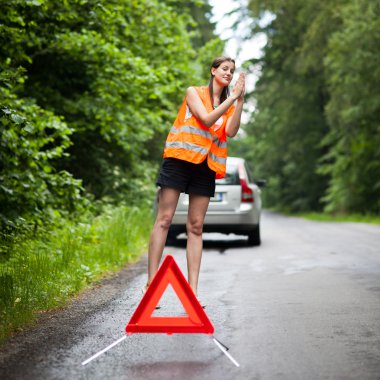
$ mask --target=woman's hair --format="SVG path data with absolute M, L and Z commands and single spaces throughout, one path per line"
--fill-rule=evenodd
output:
M 229 57 L 225 56 L 220 56 L 222 57 L 217 57 L 212 63 L 210 68 L 210 72 L 212 67 L 213 68 L 218 68 L 223 62 L 227 61 L 231 62 L 235 64 L 235 60 Z M 229 95 L 229 89 L 227 85 L 223 90 L 220 97 L 220 103 L 221 103 L 226 100 Z M 213 104 L 213 78 L 212 72 L 209 84 L 209 90 L 211 101 L 212 106 Z

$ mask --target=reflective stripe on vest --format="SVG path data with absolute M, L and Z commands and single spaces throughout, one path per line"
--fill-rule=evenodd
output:
M 170 133 L 174 134 L 184 132 L 195 134 L 210 139 L 212 138 L 212 134 L 208 131 L 197 128 L 198 127 L 188 126 L 184 125 L 179 128 L 177 128 L 173 126 L 170 131 Z
M 210 157 L 213 161 L 218 163 L 222 165 L 225 165 L 226 161 L 226 158 L 216 156 L 211 152 L 209 152 L 209 155 Z
M 169 142 L 167 141 L 165 145 L 165 148 L 175 148 L 182 149 L 195 152 L 195 153 L 199 153 L 203 155 L 207 154 L 209 149 L 203 148 L 195 144 L 187 143 L 189 142 L 177 141 Z

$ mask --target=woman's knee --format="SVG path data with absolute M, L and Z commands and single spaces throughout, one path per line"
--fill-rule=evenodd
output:
M 200 236 L 202 235 L 203 227 L 203 221 L 199 220 L 195 220 L 191 221 L 188 221 L 187 224 L 187 231 L 188 235 L 190 233 L 195 235 Z
M 164 214 L 158 217 L 157 218 L 156 224 L 161 228 L 167 230 L 169 229 L 172 222 L 173 216 L 169 214 Z

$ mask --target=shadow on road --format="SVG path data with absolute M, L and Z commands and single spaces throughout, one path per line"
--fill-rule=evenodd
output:
M 227 235 L 220 235 L 223 237 L 217 238 L 212 238 L 204 237 L 203 242 L 203 246 L 204 250 L 211 249 L 219 249 L 223 253 L 226 249 L 244 247 L 249 247 L 249 245 L 246 237 L 242 236 L 236 236 L 233 238 L 231 238 Z M 177 239 L 171 239 L 166 242 L 166 247 L 173 247 L 186 248 L 187 238 L 180 235 Z

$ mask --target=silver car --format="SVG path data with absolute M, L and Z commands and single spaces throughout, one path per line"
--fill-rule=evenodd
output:
M 215 196 L 210 201 L 203 228 L 203 232 L 212 232 L 231 233 L 248 236 L 248 243 L 251 245 L 261 245 L 260 233 L 261 193 L 260 187 L 265 186 L 265 180 L 260 180 L 255 183 L 244 159 L 235 157 L 228 157 L 227 161 L 225 178 L 216 180 L 216 187 Z M 186 225 L 189 197 L 187 194 L 181 193 L 176 211 L 169 232 L 168 240 L 173 240 L 179 233 L 186 232 Z

